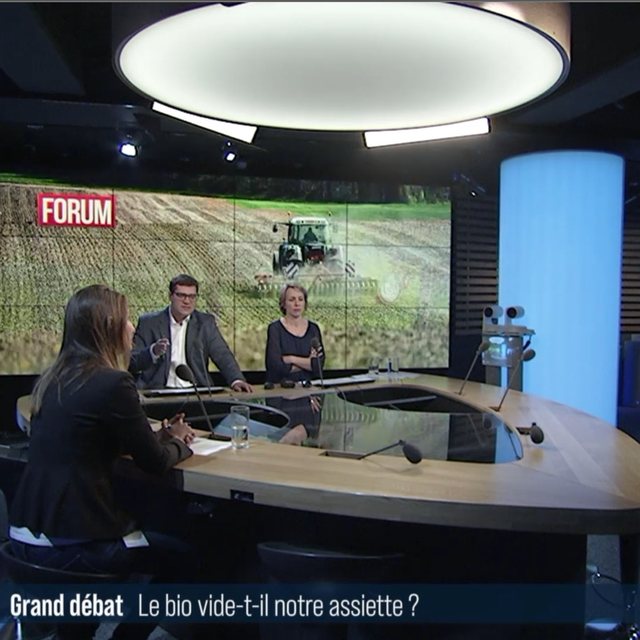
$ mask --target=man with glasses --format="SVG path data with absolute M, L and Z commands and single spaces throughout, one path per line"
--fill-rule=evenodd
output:
M 141 315 L 135 332 L 129 370 L 133 373 L 139 373 L 138 386 L 142 388 L 191 387 L 190 383 L 181 380 L 176 374 L 176 367 L 181 364 L 187 364 L 193 372 L 198 386 L 208 386 L 208 359 L 213 360 L 225 379 L 234 390 L 252 392 L 252 387 L 246 381 L 234 357 L 219 330 L 213 315 L 195 309 L 198 292 L 198 282 L 188 274 L 174 276 L 170 282 L 170 306 L 164 309 Z

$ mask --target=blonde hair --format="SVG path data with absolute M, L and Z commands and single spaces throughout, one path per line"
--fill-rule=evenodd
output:
M 300 291 L 303 294 L 305 306 L 305 311 L 308 304 L 308 293 L 306 289 L 302 286 L 294 282 L 292 283 L 287 283 L 282 286 L 279 293 L 279 307 L 283 315 L 286 315 L 286 310 L 285 303 L 287 291 L 291 289 L 295 289 Z
M 123 370 L 128 368 L 131 347 L 126 336 L 126 328 L 128 320 L 128 308 L 126 296 L 103 285 L 90 285 L 76 292 L 69 300 L 66 307 L 61 348 L 54 362 L 41 376 L 35 385 L 31 400 L 33 416 L 41 410 L 44 396 L 52 384 L 57 384 L 59 395 L 64 387 L 72 385 L 74 390 L 80 388 L 90 373 L 97 368 L 104 367 Z

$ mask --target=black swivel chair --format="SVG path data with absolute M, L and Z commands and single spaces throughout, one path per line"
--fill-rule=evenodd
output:
M 48 568 L 19 559 L 12 553 L 11 542 L 8 538 L 8 512 L 5 494 L 0 489 L 0 567 L 3 579 L 8 580 L 16 584 L 48 584 L 115 583 L 127 581 L 127 577 L 111 574 L 82 573 Z M 3 625 L 0 631 L 0 640 L 11 640 L 17 637 L 33 640 L 46 637 L 56 633 L 59 638 L 91 638 L 100 623 L 78 624 L 50 624 L 32 623 L 24 624 L 20 619 L 11 619 Z
M 0 563 L 11 582 L 18 584 L 76 584 L 87 583 L 98 584 L 126 582 L 128 577 L 112 574 L 83 573 L 49 568 L 27 562 L 16 557 L 12 552 L 11 541 L 5 541 L 0 546 Z M 17 618 L 6 623 L 0 632 L 0 639 L 7 640 L 14 638 L 20 638 L 33 639 L 47 637 L 54 633 L 61 640 L 76 638 L 91 638 L 100 623 L 90 623 L 58 624 L 24 623 Z
M 349 551 L 342 551 L 300 546 L 282 542 L 264 542 L 257 545 L 257 550 L 270 582 L 283 583 L 325 583 L 325 586 L 334 583 L 382 583 L 392 581 L 399 575 L 404 561 L 404 553 L 359 554 Z M 387 624 L 388 629 L 381 629 L 382 624 L 377 626 L 354 624 L 320 624 L 316 623 L 294 624 L 261 624 L 260 635 L 262 640 L 352 640 L 399 637 L 397 628 Z

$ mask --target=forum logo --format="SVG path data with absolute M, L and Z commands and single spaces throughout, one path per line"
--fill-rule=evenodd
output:
M 40 193 L 38 197 L 38 215 L 37 222 L 38 226 L 112 227 L 116 227 L 115 202 L 115 196 L 101 195 Z

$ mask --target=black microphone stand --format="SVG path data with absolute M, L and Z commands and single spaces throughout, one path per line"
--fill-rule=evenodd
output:
M 207 360 L 204 356 L 204 349 L 201 340 L 197 340 L 193 343 L 200 356 L 201 362 L 203 366 L 203 370 L 205 377 L 206 383 L 209 393 L 210 399 L 213 396 L 209 373 L 208 371 Z
M 511 387 L 512 382 L 524 361 L 528 361 L 535 357 L 535 351 L 531 349 L 527 351 L 524 351 L 520 357 L 516 366 L 508 381 L 507 387 L 504 393 L 498 406 L 497 407 L 493 406 L 489 407 L 497 412 L 499 412 L 506 397 Z
M 371 452 L 364 454 L 359 454 L 357 459 L 363 459 L 372 455 L 380 453 L 388 450 L 398 446 L 404 446 L 407 442 L 403 440 L 399 440 L 392 444 Z
M 214 437 L 214 429 L 212 425 L 207 411 L 198 389 L 193 372 L 187 365 L 179 365 L 176 368 L 176 375 L 181 379 L 192 384 L 198 399 L 202 412 L 210 433 L 210 437 Z
M 316 359 L 318 366 L 319 373 L 321 385 L 321 388 L 325 388 L 324 380 L 323 375 L 323 370 L 322 363 L 320 357 L 317 352 L 323 347 L 318 339 L 319 338 L 314 337 L 311 341 L 311 348 L 316 351 L 316 354 L 311 356 L 311 360 Z
M 395 443 L 372 452 L 359 455 L 356 459 L 360 460 L 372 455 L 383 452 L 392 448 L 399 446 L 403 446 L 403 454 L 408 461 L 413 464 L 417 464 L 423 460 L 422 452 L 416 447 L 408 443 L 404 440 L 400 440 Z
M 194 384 L 194 389 L 198 398 L 203 414 L 211 436 L 214 436 L 214 429 L 212 425 L 206 408 L 195 383 Z
M 476 352 L 473 360 L 468 370 L 460 389 L 457 393 L 462 396 L 462 392 L 467 383 L 471 373 L 480 355 L 484 352 L 488 350 L 491 345 L 491 343 L 487 341 L 483 341 L 479 346 Z
M 323 375 L 322 364 L 320 358 L 320 356 L 316 355 L 311 357 L 315 359 L 318 365 L 319 375 L 320 376 L 321 388 L 325 388 L 324 380 Z

